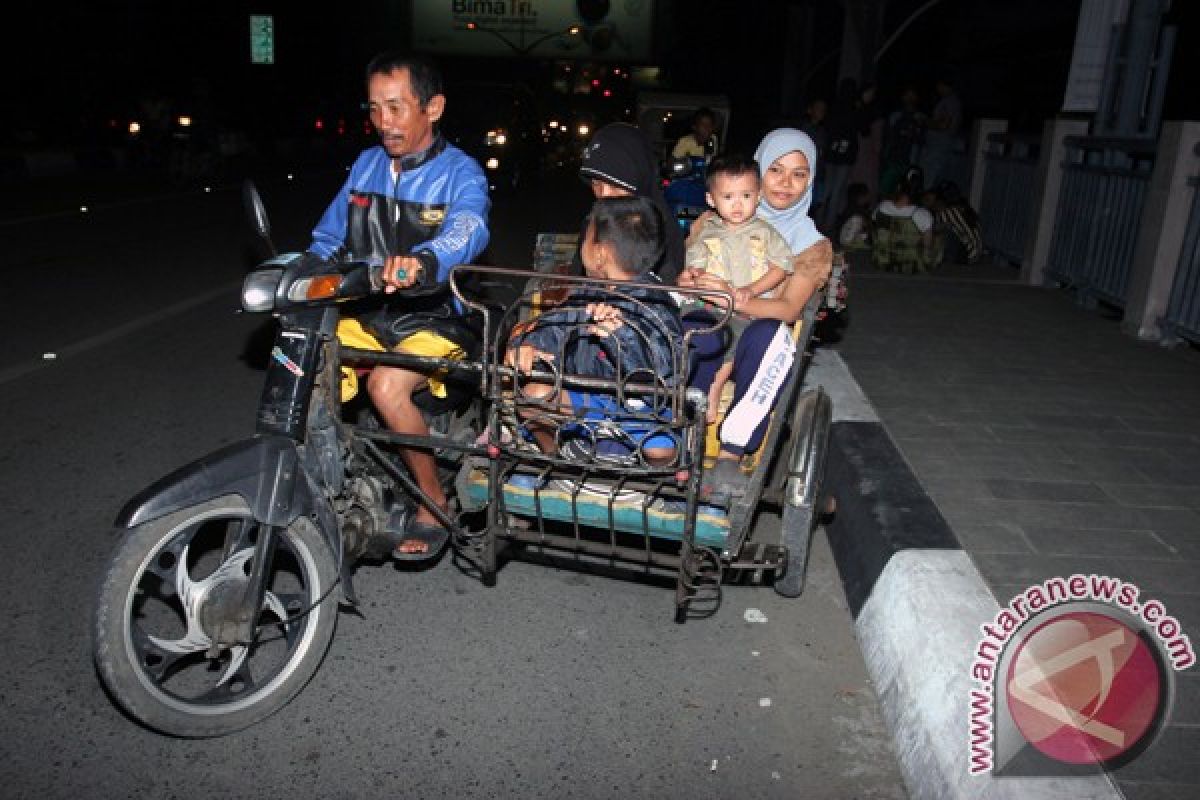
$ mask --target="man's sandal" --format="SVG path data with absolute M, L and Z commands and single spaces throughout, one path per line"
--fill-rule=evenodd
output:
M 410 562 L 421 562 L 435 560 L 445 548 L 450 538 L 450 531 L 438 523 L 423 523 L 410 519 L 402 532 L 393 535 L 394 546 L 392 552 L 392 556 L 395 560 Z M 414 541 L 424 542 L 426 547 L 425 551 L 407 552 L 401 550 L 402 545 Z

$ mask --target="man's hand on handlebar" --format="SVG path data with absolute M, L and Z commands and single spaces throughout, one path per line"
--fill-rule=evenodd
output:
M 408 288 L 419 282 L 424 266 L 418 257 L 409 255 L 389 256 L 384 265 L 382 276 L 385 294 L 390 294 L 400 289 Z

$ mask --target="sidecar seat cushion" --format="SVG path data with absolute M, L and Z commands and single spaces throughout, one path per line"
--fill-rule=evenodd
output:
M 507 512 L 525 516 L 536 516 L 571 523 L 577 519 L 580 524 L 607 529 L 610 523 L 610 491 L 607 487 L 586 483 L 577 489 L 567 481 L 554 479 L 543 487 L 515 476 L 503 486 L 503 499 Z M 624 491 L 612 498 L 612 524 L 617 531 L 678 541 L 683 539 L 685 516 L 681 503 L 653 502 L 646 508 L 646 496 L 640 492 Z M 720 508 L 701 505 L 696 517 L 695 540 L 697 544 L 722 548 L 729 531 L 729 518 Z M 482 504 L 489 503 L 488 471 L 476 469 L 471 471 L 466 487 L 470 500 Z

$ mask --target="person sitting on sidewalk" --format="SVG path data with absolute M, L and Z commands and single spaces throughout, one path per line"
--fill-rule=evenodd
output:
M 792 270 L 792 252 L 783 236 L 755 213 L 760 199 L 761 180 L 757 163 L 737 153 L 714 159 L 708 170 L 706 202 L 716 211 L 705 223 L 702 233 L 693 237 L 688 246 L 685 265 L 692 273 L 708 272 L 728 282 L 733 289 L 735 303 L 743 303 L 750 298 L 770 298 Z M 708 422 L 716 422 L 722 389 L 733 373 L 736 344 L 752 320 L 735 312 L 728 324 L 731 335 L 722 363 L 709 388 Z M 684 304 L 683 312 L 685 317 L 698 312 L 705 313 L 702 301 Z
M 880 203 L 873 216 L 875 239 L 873 247 L 873 265 L 882 270 L 907 274 L 928 272 L 931 262 L 933 239 L 933 216 L 928 210 L 913 203 L 909 184 L 902 180 L 896 187 L 891 197 Z
M 627 382 L 670 388 L 675 384 L 683 332 L 678 307 L 667 289 L 622 286 L 631 282 L 661 284 L 661 280 L 652 271 L 664 248 L 664 220 L 653 202 L 642 196 L 598 198 L 588 217 L 581 252 L 587 277 L 609 281 L 607 287 L 574 286 L 561 304 L 514 331 L 506 355 L 507 364 L 527 373 L 542 360 L 561 375 L 607 379 L 622 387 Z M 671 464 L 679 454 L 674 438 L 660 431 L 662 420 L 651 420 L 661 409 L 661 399 L 625 394 L 623 405 L 614 392 L 565 389 L 557 395 L 553 384 L 522 382 L 516 391 L 535 402 L 519 408 L 526 427 L 543 453 L 557 454 L 561 438 L 555 424 L 555 410 L 581 421 L 592 430 L 601 428 L 594 422 L 614 421 L 619 440 L 603 442 L 583 431 L 580 437 L 595 442 L 595 455 L 641 456 L 649 466 Z
M 982 258 L 984 247 L 979 215 L 962 195 L 957 185 L 951 182 L 945 182 L 938 187 L 942 205 L 934 211 L 935 221 L 947 232 L 946 241 L 946 257 L 951 263 L 962 264 L 975 264 Z
M 865 183 L 854 183 L 849 188 L 847 194 L 847 205 L 837 220 L 836 229 L 839 248 L 844 255 L 847 264 L 854 268 L 859 268 L 870 263 L 873 242 L 871 196 Z

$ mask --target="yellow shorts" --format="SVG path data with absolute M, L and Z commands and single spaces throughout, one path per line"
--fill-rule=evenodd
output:
M 461 360 L 466 356 L 460 345 L 432 331 L 418 331 L 399 342 L 393 351 L 416 355 Z M 376 337 L 364 328 L 357 319 L 345 318 L 339 321 L 336 333 L 341 344 L 360 349 L 387 352 L 385 348 Z M 357 371 L 344 365 L 341 369 L 340 396 L 343 403 L 355 397 L 359 389 Z M 441 379 L 445 376 L 445 369 L 429 375 L 428 381 L 430 393 L 443 400 L 447 395 L 445 384 Z

